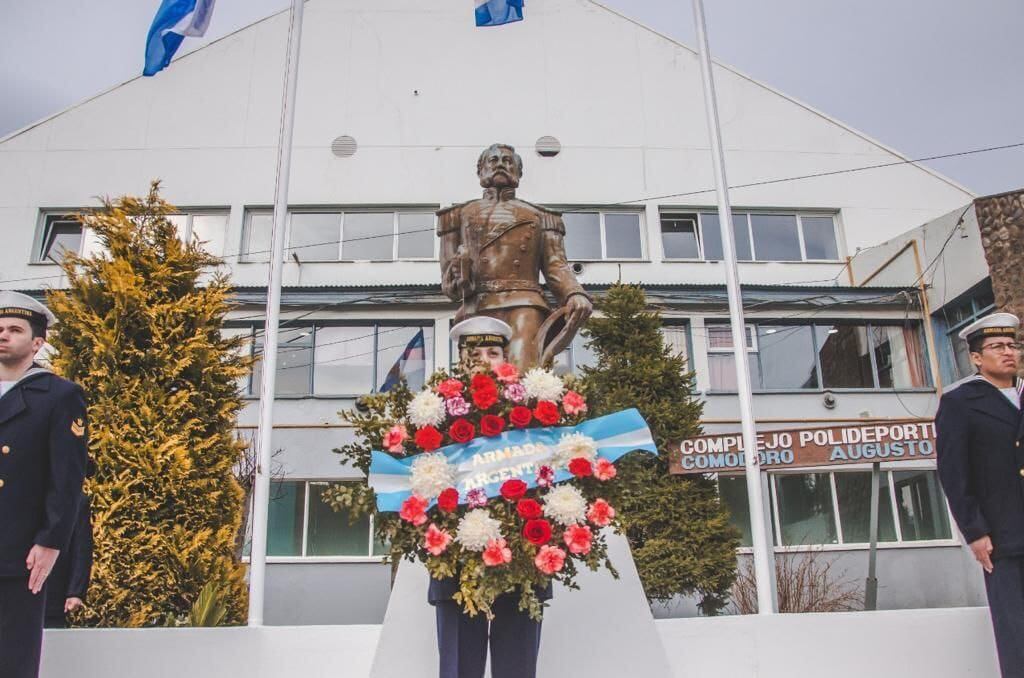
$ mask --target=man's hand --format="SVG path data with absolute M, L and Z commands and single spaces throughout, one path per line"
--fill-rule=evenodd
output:
M 992 542 L 989 536 L 984 536 L 970 543 L 969 546 L 975 558 L 982 566 L 986 573 L 992 574 L 993 569 L 993 565 L 990 557 L 993 550 Z
M 68 597 L 65 602 L 64 609 L 65 613 L 69 613 L 83 606 L 83 602 L 82 599 L 75 597 Z
M 593 309 L 591 301 L 585 296 L 581 294 L 573 294 L 565 301 L 566 315 L 566 327 L 569 332 L 576 334 L 589 318 Z
M 50 573 L 59 554 L 59 550 L 38 545 L 34 545 L 31 549 L 26 560 L 26 565 L 30 573 L 28 586 L 33 594 L 38 594 L 42 589 L 47 578 Z

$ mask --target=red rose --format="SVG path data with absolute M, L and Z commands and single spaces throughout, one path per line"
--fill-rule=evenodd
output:
M 538 501 L 531 499 L 521 499 L 517 504 L 516 510 L 519 516 L 524 520 L 533 520 L 541 517 L 542 513 L 542 507 Z
M 528 488 L 526 483 L 519 479 L 510 479 L 503 483 L 500 489 L 501 496 L 509 501 L 515 501 L 523 497 Z
M 582 457 L 578 457 L 571 460 L 568 467 L 569 472 L 575 476 L 580 478 L 592 476 L 593 472 L 593 466 L 590 461 Z
M 471 388 L 473 391 L 486 390 L 498 390 L 495 381 L 489 376 L 485 374 L 476 374 L 471 381 Z
M 516 406 L 511 411 L 509 415 L 510 422 L 517 428 L 524 428 L 532 421 L 532 414 L 530 409 L 524 406 Z
M 485 436 L 491 437 L 499 434 L 505 429 L 505 423 L 501 416 L 494 415 L 485 415 L 481 418 L 480 425 L 481 433 Z
M 459 501 L 459 493 L 457 489 L 451 487 L 442 491 L 437 500 L 438 507 L 441 511 L 449 513 L 454 511 L 457 509 Z
M 440 447 L 443 438 L 440 432 L 432 426 L 427 426 L 420 428 L 416 433 L 414 439 L 417 446 L 426 451 L 432 451 Z
M 496 388 L 487 388 L 473 391 L 472 396 L 473 402 L 479 409 L 484 410 L 488 409 L 498 401 L 498 392 Z
M 537 545 L 546 544 L 551 538 L 552 533 L 550 524 L 547 520 L 541 519 L 533 519 L 526 522 L 523 529 L 523 536 L 531 543 Z
M 469 421 L 464 418 L 459 418 L 451 425 L 448 431 L 449 436 L 455 441 L 459 443 L 465 443 L 471 440 L 475 434 L 475 428 Z
M 560 414 L 557 405 L 550 401 L 539 401 L 533 411 L 533 414 L 542 425 L 549 426 L 556 424 L 560 418 Z

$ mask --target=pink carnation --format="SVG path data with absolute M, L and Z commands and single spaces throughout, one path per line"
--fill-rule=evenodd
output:
M 383 441 L 383 445 L 389 452 L 396 453 L 403 453 L 403 442 L 409 438 L 408 432 L 405 426 L 400 424 L 395 424 L 385 435 Z
M 584 397 L 578 393 L 570 390 L 565 393 L 562 400 L 562 405 L 565 412 L 570 415 L 574 415 L 586 412 L 588 408 Z
M 517 368 L 512 363 L 502 363 L 494 368 L 495 375 L 500 382 L 510 384 L 517 382 L 519 378 L 519 373 Z
M 482 555 L 485 565 L 492 567 L 501 565 L 510 562 L 512 558 L 512 553 L 504 538 L 489 540 L 484 550 Z
M 553 467 L 546 465 L 541 466 L 536 475 L 536 484 L 540 487 L 548 487 L 553 483 L 555 474 Z
M 561 570 L 564 565 L 566 554 L 561 548 L 546 545 L 541 547 L 535 558 L 535 566 L 545 574 L 551 575 Z
M 479 508 L 485 506 L 487 503 L 487 496 L 485 491 L 481 488 L 476 488 L 469 490 L 466 496 L 467 502 L 470 508 Z
M 617 474 L 617 469 L 611 461 L 600 457 L 594 464 L 594 477 L 601 481 L 606 481 L 614 478 Z
M 432 555 L 437 556 L 444 552 L 452 540 L 452 536 L 447 531 L 438 528 L 435 524 L 431 523 L 426 532 L 424 538 L 423 547 Z
M 510 401 L 516 403 L 523 402 L 526 398 L 526 389 L 522 384 L 514 383 L 505 387 L 504 392 L 504 397 Z
M 591 550 L 592 533 L 589 527 L 584 525 L 571 525 L 564 531 L 563 540 L 571 553 L 578 555 L 586 555 Z
M 421 525 L 427 521 L 427 517 L 425 512 L 429 504 L 427 500 L 417 495 L 411 494 L 402 504 L 399 514 L 401 519 L 416 526 Z
M 460 395 L 456 395 L 447 399 L 445 402 L 448 413 L 452 416 L 459 417 L 463 416 L 469 413 L 470 409 L 469 403 Z
M 464 385 L 459 379 L 447 379 L 438 384 L 435 388 L 437 392 L 443 397 L 447 399 L 458 395 L 463 391 Z
M 591 523 L 598 527 L 606 527 L 616 515 L 615 511 L 607 501 L 603 499 L 596 499 L 590 506 L 586 516 Z

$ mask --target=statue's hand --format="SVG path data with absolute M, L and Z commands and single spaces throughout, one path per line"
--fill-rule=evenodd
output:
M 575 294 L 566 299 L 565 306 L 567 312 L 566 317 L 566 329 L 575 336 L 592 314 L 593 308 L 592 303 L 589 298 L 581 294 Z

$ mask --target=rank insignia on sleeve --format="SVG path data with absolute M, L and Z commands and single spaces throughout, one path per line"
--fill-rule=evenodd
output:
M 85 429 L 84 422 L 82 418 L 76 418 L 71 424 L 71 431 L 75 436 L 79 437 L 83 437 L 85 433 Z

